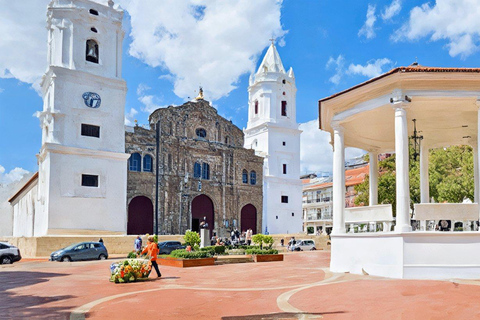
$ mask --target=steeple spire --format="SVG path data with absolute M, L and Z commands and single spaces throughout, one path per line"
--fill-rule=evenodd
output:
M 270 72 L 278 72 L 285 73 L 285 70 L 283 66 L 282 62 L 274 44 L 273 40 L 272 43 L 266 53 L 258 69 L 257 74 L 261 73 Z

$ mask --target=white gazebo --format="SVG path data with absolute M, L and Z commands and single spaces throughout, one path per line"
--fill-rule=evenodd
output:
M 333 163 L 333 221 L 331 261 L 331 272 L 367 273 L 373 275 L 395 278 L 416 279 L 480 278 L 480 233 L 474 231 L 452 232 L 428 232 L 425 221 L 444 219 L 455 221 L 479 221 L 478 196 L 478 157 L 477 139 L 479 130 L 480 82 L 480 68 L 433 68 L 413 65 L 396 68 L 380 76 L 319 101 L 319 116 L 320 128 L 331 133 L 334 150 Z M 396 224 L 393 231 L 370 233 L 346 233 L 346 217 L 353 215 L 345 207 L 345 177 L 344 164 L 346 147 L 355 147 L 368 151 L 370 155 L 370 204 L 361 211 L 373 217 L 378 210 L 385 214 L 386 207 L 378 205 L 378 170 L 377 157 L 379 153 L 396 152 Z M 452 145 L 471 145 L 474 151 L 475 203 L 443 204 L 429 203 L 428 160 L 428 149 Z M 409 137 L 413 134 L 415 118 L 417 127 L 423 137 L 420 150 L 420 182 L 421 204 L 415 204 L 416 219 L 421 221 L 421 231 L 412 232 L 410 212 L 409 181 Z

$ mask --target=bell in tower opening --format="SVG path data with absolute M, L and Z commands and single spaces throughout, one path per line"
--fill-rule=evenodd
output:
M 96 41 L 92 39 L 88 39 L 86 43 L 86 60 L 94 63 L 98 63 L 99 61 L 99 50 L 98 45 Z

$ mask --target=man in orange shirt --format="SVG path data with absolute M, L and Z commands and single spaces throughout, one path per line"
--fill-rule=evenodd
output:
M 159 252 L 158 245 L 154 242 L 154 238 L 153 236 L 149 236 L 147 245 L 143 251 L 142 250 L 142 254 L 147 253 L 150 258 L 152 265 L 155 269 L 158 277 L 160 278 L 161 274 L 159 270 L 157 262 L 156 263 L 158 252 Z

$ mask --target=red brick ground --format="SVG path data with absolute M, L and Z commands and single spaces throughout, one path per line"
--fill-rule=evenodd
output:
M 0 319 L 70 319 L 71 311 L 86 311 L 74 319 L 81 319 L 82 315 L 90 319 L 253 319 L 297 319 L 301 318 L 352 319 L 480 319 L 480 309 L 478 302 L 480 295 L 480 281 L 467 282 L 392 280 L 346 274 L 334 275 L 328 272 L 329 252 L 287 253 L 284 262 L 246 263 L 182 269 L 170 267 L 161 267 L 163 277 L 159 280 L 128 284 L 113 284 L 108 281 L 110 261 L 98 261 L 65 263 L 38 261 L 24 261 L 6 266 L 0 266 Z

